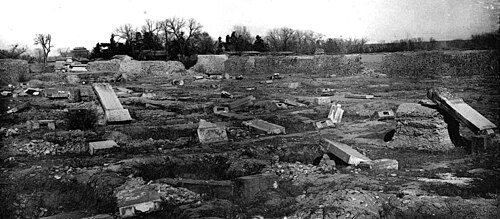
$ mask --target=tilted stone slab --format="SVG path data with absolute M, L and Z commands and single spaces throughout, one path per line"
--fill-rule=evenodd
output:
M 351 147 L 345 144 L 338 142 L 333 141 L 328 139 L 324 139 L 324 140 L 327 144 L 324 149 L 325 151 L 333 154 L 348 164 L 357 166 L 359 163 L 364 162 L 368 162 L 372 160 L 370 159 Z

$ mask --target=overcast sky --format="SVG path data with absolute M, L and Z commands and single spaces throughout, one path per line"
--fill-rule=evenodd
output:
M 440 40 L 467 39 L 471 34 L 489 32 L 499 28 L 500 0 L 247 0 L 243 1 L 233 0 L 84 0 L 77 1 L 69 0 L 9 0 L 1 3 L 2 7 L 0 15 L 0 49 L 15 43 L 33 47 L 33 39 L 36 33 L 51 33 L 54 47 L 59 48 L 84 46 L 90 50 L 99 42 L 109 42 L 110 35 L 116 27 L 128 23 L 139 28 L 144 24 L 145 19 L 162 20 L 173 16 L 197 19 L 203 26 L 203 30 L 209 33 L 214 39 L 229 34 L 233 25 L 246 25 L 253 35 L 265 35 L 268 29 L 286 26 L 294 29 L 309 30 L 324 34 L 326 38 L 367 38 L 369 42 L 390 41 L 399 39 L 421 37 L 426 40 L 430 37 Z

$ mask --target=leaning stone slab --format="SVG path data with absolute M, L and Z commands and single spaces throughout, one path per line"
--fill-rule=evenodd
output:
M 356 150 L 349 146 L 345 144 L 338 142 L 333 141 L 328 139 L 324 139 L 324 140 L 327 144 L 324 148 L 325 151 L 333 154 L 348 164 L 356 166 L 362 162 L 368 162 L 372 160 L 363 155 Z
M 260 119 L 256 119 L 254 120 L 243 122 L 243 124 L 259 131 L 262 131 L 268 134 L 286 134 L 285 129 L 283 126 L 280 126 Z
M 460 98 L 456 97 L 445 89 L 443 88 L 439 88 L 437 89 L 432 89 L 428 91 L 427 95 L 429 99 L 438 104 L 439 107 L 449 113 L 453 117 L 457 120 L 460 121 L 476 133 L 485 134 L 492 134 L 495 132 L 492 130 L 498 127 L 490 121 L 481 114 L 471 107 Z
M 94 83 L 93 88 L 100 102 L 105 114 L 107 122 L 130 122 L 132 119 L 127 109 L 124 109 L 118 98 L 112 88 L 110 84 L 106 83 Z
M 341 121 L 344 111 L 345 110 L 341 109 L 341 105 L 339 104 L 332 104 L 328 117 L 333 123 L 341 123 Z

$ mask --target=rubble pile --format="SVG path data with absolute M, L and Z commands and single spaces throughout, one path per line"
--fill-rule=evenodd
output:
M 30 142 L 23 144 L 19 146 L 18 151 L 34 156 L 51 155 L 56 155 L 72 153 L 82 153 L 87 151 L 87 147 L 85 143 L 77 144 L 67 144 L 63 146 L 58 144 L 42 140 L 31 140 Z
M 88 63 L 87 69 L 91 72 L 116 72 L 120 70 L 120 61 L 118 60 L 111 60 L 109 61 L 96 61 Z
M 266 169 L 265 172 L 270 173 L 274 173 L 284 180 L 291 179 L 293 180 L 300 176 L 309 176 L 313 175 L 322 174 L 324 173 L 324 169 L 320 167 L 315 166 L 311 164 L 303 164 L 299 162 L 293 163 L 289 163 L 279 162 L 271 167 L 271 168 Z
M 122 185 L 115 189 L 115 196 L 118 202 L 124 202 L 135 199 L 131 196 L 144 193 L 139 193 L 136 191 L 154 191 L 159 195 L 163 203 L 170 206 L 176 206 L 180 205 L 193 203 L 201 201 L 201 196 L 185 188 L 178 188 L 171 186 L 167 184 L 155 183 L 150 183 L 146 184 L 142 178 L 138 177 L 136 178 L 132 178 L 128 180 Z

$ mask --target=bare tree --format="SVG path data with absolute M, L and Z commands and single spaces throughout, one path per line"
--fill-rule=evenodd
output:
M 125 40 L 128 42 L 132 42 L 130 41 L 134 38 L 136 31 L 137 33 L 137 28 L 135 28 L 130 24 L 127 24 L 120 26 L 114 30 L 113 34 L 117 36 L 121 39 Z
M 266 38 L 269 44 L 271 49 L 277 51 L 286 51 L 290 50 L 290 44 L 292 43 L 295 36 L 294 35 L 295 31 L 292 29 L 287 27 L 283 27 L 281 28 L 276 28 L 269 31 L 268 32 Z
M 0 50 L 0 59 L 8 58 L 11 59 L 18 59 L 22 53 L 26 52 L 27 49 L 24 45 L 23 47 L 19 47 L 19 44 L 13 44 L 15 45 L 11 45 L 11 48 L 7 50 Z
M 182 18 L 173 17 L 165 20 L 166 21 L 162 22 L 164 31 L 166 34 L 166 39 L 168 39 L 168 35 L 172 35 L 173 39 L 179 43 L 180 49 L 182 54 L 185 55 L 187 47 L 191 44 L 191 40 L 193 36 L 200 33 L 203 26 L 193 18 L 186 20 Z
M 46 66 L 47 62 L 47 58 L 53 45 L 51 45 L 51 35 L 49 34 L 43 35 L 45 34 L 37 34 L 34 40 L 34 45 L 36 45 L 40 44 L 42 46 L 43 52 L 43 56 L 44 66 Z
M 59 53 L 61 57 L 66 57 L 71 56 L 71 49 L 68 47 L 64 47 L 66 48 L 60 48 L 56 50 L 59 52 Z
M 234 25 L 232 29 L 238 37 L 241 36 L 241 39 L 247 42 L 252 43 L 253 43 L 254 40 L 250 32 L 246 26 L 238 25 Z

